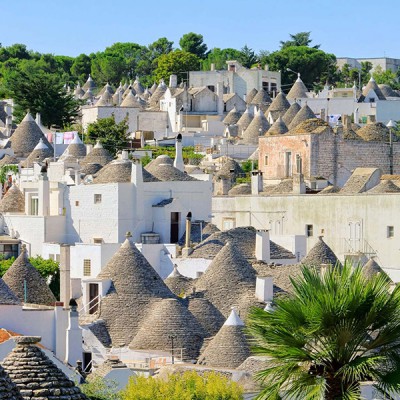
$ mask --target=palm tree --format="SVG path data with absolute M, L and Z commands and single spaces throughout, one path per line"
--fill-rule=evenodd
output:
M 303 267 L 300 276 L 292 280 L 293 294 L 276 299 L 276 307 L 272 313 L 259 309 L 253 309 L 249 316 L 249 333 L 253 337 L 254 345 L 253 349 L 256 354 L 269 357 L 265 368 L 256 375 L 264 387 L 257 399 L 280 399 L 283 392 L 283 398 L 307 400 L 312 399 L 344 399 L 351 400 L 360 398 L 360 381 L 373 381 L 376 389 L 387 396 L 400 389 L 400 289 L 398 285 L 391 293 L 389 278 L 383 273 L 370 277 L 364 275 L 361 268 L 352 268 L 349 264 L 342 267 L 329 267 L 323 274 L 312 268 Z

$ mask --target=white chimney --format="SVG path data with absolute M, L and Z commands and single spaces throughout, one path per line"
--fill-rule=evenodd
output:
M 251 180 L 251 194 L 254 195 L 258 194 L 263 191 L 263 181 L 262 172 L 260 171 L 252 171 Z
M 143 183 L 143 175 L 141 162 L 138 160 L 133 160 L 131 170 L 131 182 L 135 184 L 137 186 Z
M 210 67 L 210 71 L 215 71 L 215 64 L 213 63 L 211 63 Z
M 93 149 L 93 144 L 86 144 L 86 154 L 89 154 Z
M 38 126 L 41 126 L 41 115 L 40 113 L 36 113 L 36 118 L 35 120 Z
M 223 84 L 222 82 L 218 82 L 217 85 L 217 109 L 218 115 L 223 115 L 224 108 L 223 95 Z
M 66 244 L 61 244 L 60 247 L 60 301 L 67 305 L 71 297 L 70 276 L 70 245 Z
M 71 306 L 71 309 L 69 313 L 69 324 L 66 333 L 66 354 L 65 361 L 71 365 L 75 367 L 77 366 L 77 361 L 82 359 L 82 330 L 79 325 L 79 314 L 75 306 Z
M 177 86 L 177 75 L 171 74 L 173 75 L 170 75 L 169 83 L 169 87 L 174 88 L 178 87 Z
M 129 158 L 129 152 L 126 150 L 122 150 L 121 155 L 121 159 L 124 160 L 128 160 Z
M 262 302 L 271 302 L 273 299 L 273 278 L 271 277 L 257 277 L 256 280 L 256 290 L 255 295 L 258 300 Z
M 41 172 L 39 176 L 38 189 L 38 215 L 41 216 L 48 216 L 49 214 L 50 202 L 50 190 L 48 177 L 46 172 L 42 173 Z
M 184 172 L 184 165 L 182 151 L 182 135 L 179 133 L 176 138 L 175 146 L 176 148 L 175 158 L 174 163 L 174 167 L 178 169 L 183 172 Z
M 296 194 L 305 194 L 306 192 L 306 186 L 304 180 L 304 175 L 301 173 L 295 173 L 297 174 L 293 174 L 293 193 Z
M 258 230 L 256 233 L 256 258 L 258 261 L 269 262 L 270 260 L 270 240 L 269 231 L 267 230 Z

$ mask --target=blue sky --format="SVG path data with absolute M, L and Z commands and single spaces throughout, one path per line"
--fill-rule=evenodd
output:
M 191 31 L 202 34 L 208 47 L 231 47 L 240 49 L 245 43 L 256 51 L 263 50 L 273 51 L 279 48 L 279 41 L 289 39 L 289 33 L 310 31 L 315 44 L 321 44 L 321 48 L 338 56 L 361 57 L 386 57 L 400 58 L 400 43 L 397 22 L 400 11 L 400 0 L 390 0 L 375 1 L 369 0 L 221 0 L 171 0 L 167 1 L 107 0 L 0 0 L 0 42 L 4 47 L 14 43 L 24 43 L 31 49 L 41 52 L 74 56 L 99 51 L 116 42 L 135 42 L 145 46 L 163 36 L 174 42 L 174 46 L 179 48 L 179 39 L 183 34 Z

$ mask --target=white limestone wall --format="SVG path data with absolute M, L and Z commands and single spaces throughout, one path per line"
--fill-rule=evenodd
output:
M 377 252 L 377 262 L 386 269 L 400 269 L 400 258 L 398 240 L 400 233 L 400 214 L 398 206 L 400 199 L 400 195 L 396 193 L 383 194 L 339 195 L 331 194 L 327 196 L 322 195 L 250 196 L 233 197 L 223 196 L 213 198 L 212 222 L 222 229 L 226 220 L 233 221 L 234 226 L 253 226 L 257 229 L 270 229 L 273 235 L 279 225 L 279 234 L 286 235 L 303 235 L 308 224 L 313 225 L 313 236 L 307 239 L 307 251 L 313 247 L 322 231 L 324 239 L 342 261 L 347 249 L 346 240 L 355 245 L 366 242 Z M 387 234 L 387 226 L 394 226 L 394 237 L 389 238 Z
M 56 314 L 56 309 L 34 309 L 30 310 L 24 309 L 20 306 L 2 305 L 0 307 L 0 325 L 1 327 L 23 335 L 36 336 L 41 336 L 42 338 L 41 343 L 50 350 L 56 353 L 57 347 Z M 66 325 L 68 317 L 68 311 L 62 309 L 57 312 L 57 318 L 61 328 Z M 59 334 L 64 334 L 64 338 L 61 337 L 57 338 L 65 343 L 65 331 L 59 330 Z
M 77 243 L 70 248 L 71 256 L 71 279 L 95 278 L 101 271 L 101 270 L 120 247 L 120 243 L 105 243 L 99 244 Z M 83 276 L 83 265 L 85 259 L 91 260 L 91 276 Z
M 34 256 L 42 254 L 42 244 L 45 242 L 60 242 L 64 241 L 65 235 L 65 217 L 61 216 L 53 216 L 47 217 L 11 214 L 5 213 L 4 215 L 4 220 L 8 228 L 9 232 L 14 232 L 14 235 L 22 240 L 22 242 L 26 244 L 29 255 Z
M 208 259 L 198 258 L 178 258 L 173 261 L 178 267 L 178 271 L 183 275 L 192 278 L 197 278 L 199 273 L 204 273 L 210 264 L 211 264 L 212 260 Z
M 118 231 L 118 184 L 110 183 L 112 184 L 96 184 L 88 185 L 70 186 L 66 189 L 65 194 L 64 201 L 66 209 L 67 237 L 66 238 L 68 243 L 82 242 L 87 243 L 93 242 L 93 237 L 100 237 L 107 243 L 115 243 L 119 242 Z M 94 204 L 94 194 L 101 194 L 102 200 L 100 204 Z

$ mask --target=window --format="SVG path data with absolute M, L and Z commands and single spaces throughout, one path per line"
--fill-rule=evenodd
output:
M 312 224 L 308 224 L 307 226 L 306 224 L 306 236 L 308 237 L 312 237 L 313 235 L 313 226 Z
M 236 67 L 235 64 L 231 64 L 230 66 L 229 64 L 229 71 L 234 72 L 236 71 Z
M 387 226 L 387 237 L 390 238 L 394 237 L 394 226 Z
M 75 206 L 79 207 L 77 206 L 79 206 L 79 201 L 75 201 Z
M 49 254 L 49 260 L 55 260 L 55 255 L 53 254 Z
M 95 237 L 97 238 L 93 238 L 94 245 L 95 244 L 101 244 L 103 243 L 103 239 L 99 237 Z
M 84 259 L 83 262 L 83 275 L 86 276 L 91 276 L 91 260 L 89 259 Z
M 38 215 L 38 207 L 39 203 L 38 201 L 38 197 L 31 197 L 30 206 L 30 210 L 31 210 L 30 214 L 33 215 Z
M 94 194 L 94 204 L 100 204 L 102 201 L 102 195 L 100 194 Z
M 302 173 L 302 160 L 301 155 L 297 154 L 296 157 L 296 172 L 300 174 Z
M 268 164 L 268 155 L 265 155 L 264 158 L 264 166 L 267 166 Z

